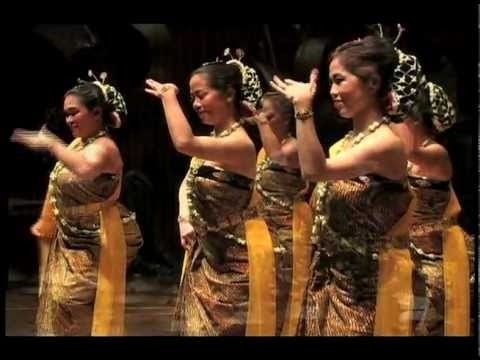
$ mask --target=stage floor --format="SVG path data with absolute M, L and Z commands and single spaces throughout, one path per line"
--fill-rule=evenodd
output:
M 125 336 L 173 336 L 170 324 L 175 304 L 177 288 L 177 284 L 164 284 L 153 278 L 136 277 L 128 281 L 125 323 Z M 10 283 L 6 296 L 6 312 L 5 335 L 10 336 L 35 336 L 35 316 L 37 305 L 37 287 L 27 282 Z

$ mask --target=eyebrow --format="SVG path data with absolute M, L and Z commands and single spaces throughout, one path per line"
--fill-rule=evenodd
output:
M 340 77 L 344 77 L 344 75 L 340 73 L 337 72 L 332 74 L 328 77 L 331 79 L 337 78 Z
M 206 88 L 201 88 L 190 92 L 190 95 L 193 96 L 194 94 L 198 94 L 199 92 L 208 91 L 208 89 Z

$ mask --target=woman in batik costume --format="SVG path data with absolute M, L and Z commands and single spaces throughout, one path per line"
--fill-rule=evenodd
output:
M 414 310 L 413 327 L 414 335 L 423 336 L 440 336 L 449 335 L 464 336 L 469 334 L 470 320 L 470 288 L 469 284 L 470 270 L 468 255 L 470 239 L 455 222 L 461 209 L 451 183 L 453 170 L 449 155 L 445 147 L 434 140 L 437 135 L 451 127 L 456 121 L 454 108 L 443 88 L 436 84 L 426 81 L 417 58 L 398 50 L 400 62 L 395 72 L 392 116 L 403 118 L 403 122 L 395 126 L 397 132 L 406 145 L 408 160 L 408 176 L 410 188 L 414 198 L 414 207 L 410 238 L 411 257 L 415 264 L 414 283 L 415 306 Z
M 245 226 L 246 212 L 251 199 L 255 174 L 256 154 L 254 145 L 241 124 L 242 100 L 257 103 L 261 95 L 258 78 L 253 69 L 237 63 L 214 62 L 203 65 L 192 73 L 190 80 L 190 92 L 194 108 L 203 123 L 214 127 L 211 136 L 195 136 L 177 100 L 177 87 L 172 84 L 163 84 L 148 78 L 146 91 L 162 101 L 171 138 L 177 151 L 192 157 L 190 168 L 179 189 L 179 225 L 182 245 L 186 250 L 184 265 L 178 296 L 174 322 L 181 335 L 194 336 L 212 336 L 245 335 L 247 320 L 249 293 L 249 266 Z
M 313 252 L 306 294 L 297 334 L 313 336 L 410 335 L 409 312 L 412 306 L 411 279 L 413 265 L 408 252 L 407 229 L 404 222 L 411 198 L 406 183 L 406 154 L 402 142 L 390 129 L 387 114 L 388 95 L 398 58 L 393 47 L 387 40 L 374 36 L 367 37 L 343 44 L 336 48 L 330 58 L 329 71 L 331 86 L 330 93 L 335 108 L 342 117 L 352 119 L 353 130 L 331 148 L 329 158 L 325 155 L 315 129 L 312 107 L 313 98 L 316 91 L 318 71 L 313 69 L 309 84 L 275 78 L 271 85 L 292 100 L 295 108 L 297 143 L 302 173 L 305 179 L 316 182 L 312 240 Z
M 304 213 L 306 204 L 304 200 L 308 185 L 301 175 L 298 157 L 296 139 L 292 134 L 295 130 L 293 105 L 283 94 L 272 92 L 263 95 L 262 108 L 255 117 L 264 148 L 259 152 L 255 188 L 258 195 L 257 209 L 259 214 L 265 221 L 270 232 L 272 247 L 275 259 L 275 275 L 276 283 L 274 296 L 275 300 L 275 319 L 276 324 L 275 335 L 287 334 L 289 326 L 289 316 L 287 316 L 287 306 L 292 289 L 293 256 L 294 216 L 298 221 L 306 221 L 301 217 L 308 217 L 310 212 Z M 299 237 L 299 231 L 295 228 Z
M 126 269 L 142 244 L 142 237 L 134 215 L 118 202 L 121 186 L 123 163 L 118 149 L 110 136 L 110 129 L 121 126 L 121 120 L 126 114 L 126 107 L 122 95 L 112 86 L 104 83 L 106 73 L 101 74 L 102 81 L 82 82 L 67 92 L 64 97 L 64 110 L 67 122 L 75 139 L 68 147 L 45 128 L 38 132 L 17 129 L 11 139 L 35 150 L 47 150 L 59 160 L 50 175 L 50 181 L 46 198 L 40 219 L 32 228 L 32 233 L 40 239 L 44 251 L 41 257 L 39 306 L 37 313 L 37 335 L 81 336 L 98 335 L 115 336 L 124 334 L 124 320 Z

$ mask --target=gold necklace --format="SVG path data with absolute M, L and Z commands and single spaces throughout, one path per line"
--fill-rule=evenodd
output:
M 224 130 L 217 135 L 214 130 L 211 132 L 211 136 L 218 138 L 220 138 L 228 136 L 236 130 L 241 126 L 241 123 L 239 122 L 234 122 L 230 127 L 225 130 Z
M 371 124 L 367 127 L 367 132 L 365 133 L 363 132 L 359 132 L 355 137 L 354 135 L 354 131 L 352 130 L 348 132 L 342 140 L 342 142 L 348 141 L 352 140 L 352 147 L 355 145 L 359 144 L 363 139 L 377 130 L 381 125 L 390 123 L 388 117 L 384 116 L 379 120 L 377 120 Z
M 84 147 L 92 143 L 97 139 L 106 135 L 108 133 L 104 130 L 101 130 L 95 135 L 91 137 L 87 138 L 84 140 L 82 140 L 82 143 L 83 147 Z

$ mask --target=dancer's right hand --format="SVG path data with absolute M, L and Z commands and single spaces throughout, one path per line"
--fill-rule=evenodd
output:
M 51 145 L 56 141 L 56 137 L 47 130 L 42 128 L 42 130 L 38 131 L 31 131 L 23 129 L 15 129 L 10 139 L 13 142 L 21 144 L 33 150 L 40 151 L 44 151 L 48 150 Z
M 41 223 L 37 222 L 31 226 L 30 230 L 32 234 L 36 237 L 40 237 L 42 236 L 41 227 L 40 229 L 40 224 Z
M 146 81 L 146 85 L 145 92 L 146 92 L 160 99 L 167 97 L 170 95 L 175 95 L 179 92 L 178 88 L 175 84 L 169 83 L 161 83 L 156 81 L 152 79 L 147 79 Z
M 182 247 L 187 250 L 191 248 L 193 245 L 195 238 L 195 231 L 192 225 L 189 221 L 185 220 L 181 220 L 183 221 L 179 221 L 179 227 L 181 243 Z

